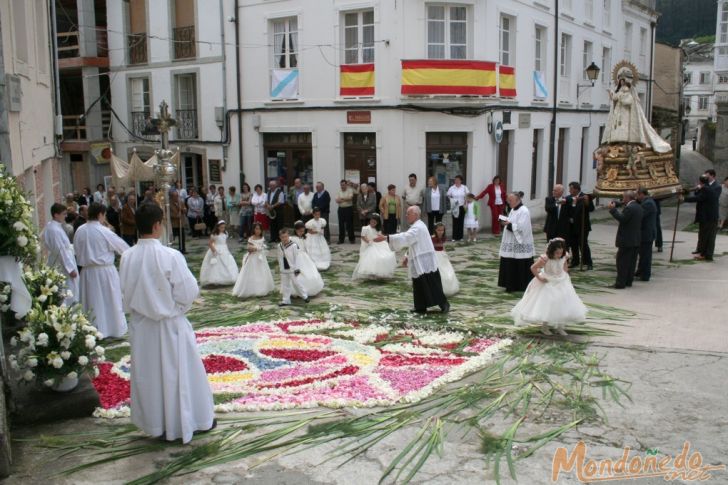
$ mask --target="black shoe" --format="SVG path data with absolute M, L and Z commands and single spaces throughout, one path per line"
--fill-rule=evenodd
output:
M 662 247 L 658 247 L 657 250 L 658 253 L 662 253 L 663 252 L 663 248 Z
M 650 281 L 650 278 L 640 278 L 640 281 L 646 282 Z
M 195 435 L 203 434 L 214 430 L 217 426 L 217 421 L 218 420 L 214 419 L 213 420 L 211 427 L 205 430 L 199 430 L 192 433 Z
M 698 250 L 694 251 L 691 254 L 695 255 L 700 254 L 701 254 L 701 251 L 696 251 Z
M 635 277 L 639 277 L 641 276 L 641 272 L 640 271 L 636 271 L 634 274 Z
M 408 311 L 411 313 L 423 314 L 426 313 L 426 310 L 419 310 L 417 309 L 413 308 Z
M 282 302 L 277 305 L 280 307 L 290 306 L 292 304 L 290 303 L 284 303 Z
M 592 269 L 593 271 L 593 265 L 588 265 L 587 268 L 587 270 L 591 271 Z
M 628 283 L 627 282 L 626 287 L 632 287 L 632 283 Z
M 306 297 L 303 301 L 305 302 L 303 303 L 308 303 L 310 302 L 310 298 L 308 297 Z
M 445 314 L 449 312 L 450 310 L 450 305 L 449 303 L 441 307 L 441 313 Z

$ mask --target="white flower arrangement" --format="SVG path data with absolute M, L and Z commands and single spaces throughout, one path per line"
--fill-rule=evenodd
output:
M 42 382 L 46 386 L 50 387 L 66 378 L 76 378 L 86 372 L 93 372 L 96 363 L 104 360 L 105 349 L 95 343 L 102 336 L 90 323 L 78 304 L 72 307 L 54 305 L 44 309 L 39 303 L 26 316 L 27 326 L 11 339 L 11 344 L 19 349 L 16 355 L 9 356 L 10 366 L 20 374 L 19 380 Z M 92 347 L 87 344 L 93 342 Z
M 6 173 L 5 165 L 0 163 L 0 256 L 12 256 L 24 261 L 34 261 L 39 251 L 38 237 L 32 221 L 32 213 L 33 209 L 24 192 L 17 182 L 16 178 Z
M 0 282 L 0 313 L 7 313 L 10 309 L 10 301 L 12 292 L 12 288 L 10 283 L 4 282 Z
M 34 306 L 39 305 L 42 309 L 46 309 L 52 306 L 60 306 L 68 295 L 66 276 L 53 267 L 40 264 L 37 268 L 25 267 L 23 275 L 23 279 L 33 299 Z

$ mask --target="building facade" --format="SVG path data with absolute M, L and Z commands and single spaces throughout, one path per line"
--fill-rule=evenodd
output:
M 651 79 L 653 28 L 657 16 L 653 1 L 560 1 L 557 15 L 555 1 L 482 1 L 432 2 L 419 0 L 369 1 L 335 0 L 324 7 L 317 0 L 289 0 L 277 2 L 240 2 L 238 25 L 243 76 L 240 80 L 243 102 L 242 171 L 249 182 L 259 183 L 282 176 L 289 185 L 296 176 L 307 182 L 321 181 L 334 192 L 340 179 L 375 183 L 383 193 L 391 182 L 401 191 L 410 172 L 423 181 L 431 174 L 448 186 L 456 174 L 463 175 L 470 190 L 479 193 L 497 173 L 504 179 L 509 190 L 523 191 L 528 205 L 538 209 L 550 191 L 549 179 L 561 184 L 577 179 L 589 191 L 595 184 L 592 153 L 598 145 L 609 108 L 608 89 L 612 89 L 611 68 L 622 59 L 635 63 L 643 78 Z M 593 62 L 602 70 L 593 88 L 584 71 Z M 644 107 L 648 103 L 649 83 L 644 81 L 636 85 Z M 238 161 L 240 145 L 234 137 L 228 160 Z M 556 121 L 552 150 L 550 134 L 556 88 Z M 228 93 L 236 88 L 237 79 L 228 68 Z M 504 130 L 499 144 L 494 136 L 500 121 Z M 232 38 L 236 24 L 227 23 L 228 37 Z M 553 149 L 553 175 L 549 174 L 549 158 Z M 224 15 L 235 17 L 229 1 Z
M 697 135 L 698 126 L 702 122 L 715 121 L 716 112 L 715 107 L 715 90 L 718 85 L 728 85 L 728 76 L 716 73 L 714 69 L 714 45 L 710 43 L 699 43 L 691 40 L 682 43 L 682 47 L 685 53 L 685 60 L 683 64 L 684 85 L 683 94 L 683 101 L 686 107 L 685 116 L 687 123 L 687 135 L 689 139 Z
M 31 202 L 37 208 L 34 216 L 38 225 L 43 226 L 49 217 L 49 208 L 60 196 L 60 174 L 54 124 L 54 105 L 53 56 L 50 46 L 49 28 L 50 6 L 47 0 L 13 0 L 0 2 L 0 33 L 1 39 L 0 58 L 0 159 L 6 166 L 10 173 L 17 177 L 31 197 Z
M 156 119 L 161 101 L 168 103 L 171 116 L 177 121 L 170 134 L 170 145 L 180 149 L 180 180 L 183 185 L 196 186 L 212 184 L 239 185 L 239 170 L 230 171 L 226 165 L 226 149 L 223 143 L 223 126 L 227 101 L 226 95 L 224 46 L 227 42 L 223 28 L 222 2 L 197 0 L 131 0 L 107 2 L 110 87 L 113 103 L 113 145 L 118 156 L 126 160 L 135 149 L 143 160 L 149 158 L 159 146 L 159 137 L 149 132 L 152 117 Z
M 681 48 L 661 43 L 655 43 L 654 86 L 652 102 L 652 124 L 661 136 L 670 143 L 678 158 L 683 140 L 683 123 L 684 107 L 682 103 L 684 98 L 683 93 L 682 52 Z

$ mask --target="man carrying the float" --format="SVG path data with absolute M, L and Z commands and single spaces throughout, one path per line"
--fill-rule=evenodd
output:
M 51 212 L 52 220 L 48 222 L 43 232 L 42 237 L 43 243 L 48 253 L 48 260 L 47 264 L 56 268 L 66 276 L 66 287 L 71 294 L 65 298 L 64 303 L 69 306 L 79 301 L 79 278 L 77 265 L 71 242 L 66 232 L 63 227 L 67 212 L 66 208 L 63 204 L 55 203 L 51 207 Z
M 443 313 L 447 313 L 450 308 L 448 301 L 444 294 L 435 252 L 431 237 L 427 227 L 420 219 L 421 212 L 419 206 L 410 206 L 406 213 L 406 218 L 410 228 L 405 232 L 375 238 L 374 242 L 388 241 L 394 250 L 409 248 L 408 252 L 407 263 L 413 284 L 414 312 L 425 313 L 429 307 L 439 306 Z
M 122 307 L 119 276 L 114 264 L 115 254 L 121 254 L 130 248 L 127 243 L 104 225 L 106 209 L 102 204 L 92 203 L 88 211 L 88 222 L 79 227 L 74 237 L 74 247 L 78 263 L 81 267 L 80 286 L 80 299 L 94 326 L 106 337 L 120 337 L 127 333 L 127 324 Z
M 137 210 L 135 218 L 140 237 L 139 242 L 122 256 L 120 265 L 121 285 L 125 309 L 130 315 L 131 379 L 131 421 L 150 435 L 170 441 L 181 438 L 184 444 L 191 440 L 194 432 L 209 430 L 215 427 L 213 398 L 191 325 L 184 315 L 200 292 L 197 281 L 190 271 L 182 254 L 161 244 L 159 238 L 163 231 L 163 212 L 156 204 L 146 204 Z

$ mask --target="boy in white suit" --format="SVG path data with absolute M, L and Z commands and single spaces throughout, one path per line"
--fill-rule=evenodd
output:
M 297 294 L 303 297 L 304 302 L 308 303 L 310 300 L 305 290 L 301 284 L 298 278 L 300 274 L 298 253 L 300 249 L 296 243 L 290 240 L 290 235 L 288 229 L 284 228 L 279 231 L 280 241 L 278 248 L 278 260 L 281 279 L 281 288 L 282 300 L 279 306 L 286 306 L 291 305 L 291 297 L 294 287 Z

